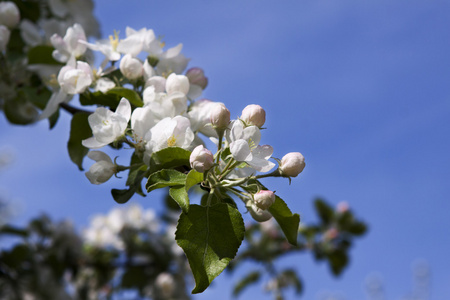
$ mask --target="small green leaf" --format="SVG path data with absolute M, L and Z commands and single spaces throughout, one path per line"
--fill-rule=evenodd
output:
M 163 169 L 169 169 L 177 167 L 185 166 L 189 166 L 189 160 L 191 152 L 182 148 L 176 147 L 169 147 L 161 150 L 152 154 L 150 160 L 150 167 L 151 173 Z
M 297 245 L 297 237 L 300 220 L 300 216 L 297 214 L 292 214 L 291 210 L 290 210 L 285 202 L 278 196 L 276 196 L 275 203 L 268 209 L 280 226 L 286 237 L 289 243 L 293 245 Z
M 147 192 L 151 192 L 153 190 L 170 186 L 184 186 L 186 183 L 186 174 L 177 171 L 172 169 L 163 169 L 149 176 L 146 186 Z
M 317 212 L 320 218 L 325 225 L 328 225 L 333 221 L 335 213 L 332 207 L 327 204 L 324 200 L 320 199 L 316 199 L 314 203 Z
M 113 189 L 112 188 L 111 193 L 114 199 L 117 203 L 122 204 L 128 202 L 135 193 L 136 191 L 136 187 L 134 186 L 132 186 L 128 189 L 123 189 L 121 190 L 117 189 Z
M 196 285 L 191 293 L 201 293 L 209 286 L 213 279 L 221 273 L 235 256 L 244 236 L 245 229 L 243 220 L 239 211 L 228 204 L 219 203 L 210 207 L 205 207 L 197 205 L 191 205 L 188 213 L 182 212 L 177 226 L 176 237 L 177 243 L 184 251 L 187 257 L 195 279 Z
M 341 274 L 344 269 L 347 265 L 349 261 L 349 259 L 347 253 L 343 250 L 337 249 L 339 250 L 334 251 L 327 256 L 333 275 L 337 276 Z
M 38 116 L 38 112 L 33 104 L 25 99 L 25 97 L 21 97 L 20 92 L 17 98 L 5 101 L 3 109 L 4 109 L 5 115 L 10 123 L 15 124 L 22 125 L 26 125 L 35 122 Z
M 143 102 L 138 93 L 133 90 L 126 88 L 120 87 L 116 87 L 107 91 L 106 95 L 116 95 L 120 97 L 120 98 L 124 97 L 133 105 L 137 107 L 141 107 L 143 106 Z
M 261 277 L 261 273 L 258 271 L 254 271 L 249 273 L 236 284 L 233 290 L 232 294 L 235 298 L 236 297 L 247 287 L 251 284 L 255 283 L 259 281 Z
M 83 170 L 82 163 L 84 158 L 90 150 L 81 144 L 82 140 L 86 139 L 92 136 L 92 132 L 88 122 L 88 113 L 79 112 L 74 115 L 71 121 L 70 137 L 67 145 L 70 158 L 78 167 L 81 171 Z
M 131 167 L 129 171 L 126 183 L 127 186 L 135 186 L 136 188 L 136 193 L 144 197 L 146 196 L 143 191 L 142 188 L 142 181 L 144 177 L 147 167 L 145 164 L 142 164 L 142 159 L 137 156 L 135 152 L 134 152 L 131 158 L 130 165 Z
M 32 65 L 33 64 L 59 65 L 63 65 L 63 64 L 55 60 L 52 55 L 54 48 L 51 46 L 43 45 L 39 45 L 34 47 L 29 50 L 27 55 L 28 59 L 28 64 Z

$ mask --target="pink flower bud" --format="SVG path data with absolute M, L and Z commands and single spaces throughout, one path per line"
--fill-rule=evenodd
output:
M 198 145 L 192 152 L 190 158 L 190 166 L 198 172 L 202 173 L 210 169 L 211 169 L 214 164 L 214 157 L 212 153 L 212 152 L 205 148 L 204 147 L 203 145 Z
M 305 166 L 305 159 L 303 155 L 301 153 L 297 152 L 293 152 L 286 154 L 282 159 L 279 168 L 280 171 L 282 176 L 289 177 L 295 177 L 302 172 Z
M 227 128 L 230 122 L 230 111 L 226 108 L 224 104 L 220 103 L 217 103 L 211 110 L 210 121 L 214 128 L 223 130 Z
M 269 211 L 261 209 L 260 208 L 256 206 L 254 202 L 250 200 L 250 201 L 247 202 L 246 206 L 253 219 L 259 222 L 264 222 L 269 220 L 272 218 L 272 214 Z
M 245 125 L 252 125 L 256 126 L 260 128 L 264 125 L 265 121 L 265 112 L 264 110 L 261 106 L 253 104 L 245 107 L 240 118 L 242 120 L 247 124 Z
M 205 89 L 208 83 L 208 79 L 209 78 L 205 77 L 203 69 L 196 67 L 192 68 L 191 68 L 186 72 L 186 76 L 188 77 L 190 84 L 198 85 L 199 86 L 203 89 Z
M 266 210 L 275 202 L 275 196 L 274 192 L 267 190 L 262 190 L 257 193 L 253 195 L 256 206 L 261 209 Z

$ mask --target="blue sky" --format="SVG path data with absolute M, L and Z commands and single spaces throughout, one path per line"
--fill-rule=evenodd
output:
M 319 294 L 324 291 L 342 295 L 347 299 L 364 299 L 363 282 L 370 273 L 377 272 L 383 277 L 387 299 L 398 299 L 411 291 L 411 264 L 418 259 L 427 260 L 432 272 L 432 299 L 450 299 L 450 221 L 448 217 L 450 209 L 450 56 L 450 1 L 389 0 L 371 1 L 214 1 L 96 1 L 96 13 L 105 37 L 115 29 L 124 33 L 127 26 L 137 29 L 144 27 L 153 28 L 156 34 L 163 36 L 167 46 L 174 46 L 180 42 L 184 44 L 183 53 L 192 60 L 189 65 L 203 67 L 210 82 L 203 96 L 227 104 L 233 117 L 237 117 L 246 104 L 259 104 L 267 110 L 267 121 L 262 142 L 273 145 L 276 158 L 292 151 L 302 152 L 306 158 L 307 168 L 290 186 L 283 180 L 273 180 L 270 185 L 306 223 L 313 221 L 312 199 L 320 195 L 334 204 L 346 200 L 358 215 L 369 223 L 370 229 L 365 237 L 357 241 L 351 252 L 351 265 L 339 279 L 332 277 L 324 264 L 315 264 L 309 254 L 286 258 L 281 264 L 298 266 L 305 283 L 304 299 L 320 299 Z M 0 173 L 0 185 L 4 194 L 22 206 L 21 212 L 16 220 L 21 223 L 45 210 L 56 218 L 70 217 L 80 227 L 88 223 L 89 215 L 109 211 L 115 204 L 108 193 L 111 188 L 124 186 L 118 179 L 101 186 L 92 186 L 70 161 L 65 148 L 69 132 L 69 117 L 63 116 L 54 130 L 49 132 L 45 121 L 29 127 L 8 126 L 2 115 L 0 119 L 0 148 L 13 152 L 15 159 L 11 165 Z M 234 279 L 222 274 L 208 291 L 193 299 L 230 299 L 229 288 Z M 157 196 L 134 199 L 147 207 L 157 207 L 160 201 Z M 243 294 L 241 300 L 257 294 L 263 299 L 271 299 L 257 287 Z M 86 159 L 85 168 L 92 164 Z

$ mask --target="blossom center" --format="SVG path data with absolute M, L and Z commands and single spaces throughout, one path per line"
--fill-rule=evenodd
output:
M 171 147 L 176 146 L 176 139 L 173 134 L 167 141 L 168 147 Z

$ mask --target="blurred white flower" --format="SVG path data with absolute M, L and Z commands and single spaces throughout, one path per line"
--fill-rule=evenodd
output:
M 86 42 L 86 36 L 83 27 L 79 24 L 74 24 L 73 26 L 68 28 L 64 37 L 64 38 L 55 33 L 50 39 L 52 44 L 55 48 L 53 52 L 53 56 L 57 61 L 64 62 L 70 61 L 72 59 L 79 57 L 85 53 L 87 47 L 85 43 L 81 43 L 80 40 Z

